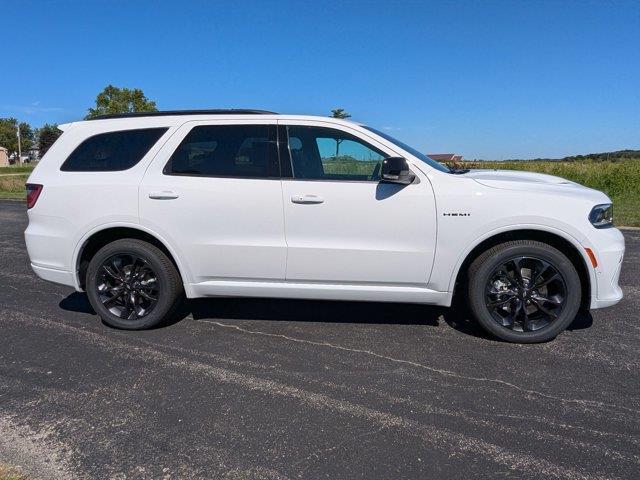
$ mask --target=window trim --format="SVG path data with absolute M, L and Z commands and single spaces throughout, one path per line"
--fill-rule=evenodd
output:
M 332 126 L 320 126 L 312 124 L 300 124 L 283 121 L 281 124 L 279 121 L 279 126 L 282 126 L 286 135 L 285 139 L 286 145 L 286 152 L 288 156 L 291 170 L 291 177 L 281 179 L 285 180 L 289 180 L 315 182 L 348 183 L 370 183 L 377 184 L 381 183 L 381 180 L 345 180 L 321 178 L 296 178 L 295 175 L 289 141 L 289 127 L 295 127 L 312 128 L 337 131 L 354 138 L 367 147 L 383 156 L 384 158 L 388 158 L 392 156 L 379 148 L 375 147 L 359 136 L 345 130 L 339 129 L 336 125 L 330 124 Z
M 59 167 L 59 171 L 63 172 L 67 174 L 72 173 L 80 173 L 84 174 L 89 173 L 106 173 L 125 172 L 131 170 L 140 164 L 144 158 L 148 155 L 151 150 L 159 144 L 161 139 L 165 136 L 170 129 L 168 126 L 162 126 L 160 127 L 128 128 L 98 132 L 86 137 L 79 143 L 72 150 L 66 157 Z M 126 132 L 139 131 L 141 130 L 163 130 L 163 131 L 156 140 L 137 161 L 127 168 L 114 170 L 68 170 L 64 169 L 65 164 L 66 164 L 71 156 L 75 153 L 77 149 L 90 140 L 98 136 Z
M 287 125 L 277 124 L 277 146 L 280 169 L 280 179 L 294 179 L 293 168 L 289 146 L 287 129 Z M 285 168 L 282 167 L 285 165 L 285 157 L 289 159 L 286 165 L 287 165 L 286 172 L 284 172 Z
M 281 174 L 282 170 L 277 132 L 278 128 L 277 123 L 197 123 L 189 128 L 171 151 L 163 167 L 161 172 L 163 176 L 187 177 L 196 178 L 213 178 L 230 179 L 253 180 L 279 180 L 282 178 Z M 178 173 L 167 171 L 173 155 L 191 132 L 196 128 L 203 127 L 213 127 L 211 126 L 230 127 L 267 127 L 268 143 L 275 143 L 278 166 L 278 171 L 276 176 L 259 176 L 253 177 L 233 175 L 197 174 L 191 173 Z

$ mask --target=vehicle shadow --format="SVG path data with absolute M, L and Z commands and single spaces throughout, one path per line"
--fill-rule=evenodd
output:
M 566 329 L 572 331 L 578 330 L 587 329 L 591 327 L 593 323 L 593 318 L 591 314 L 588 310 L 581 310 L 578 314 L 574 320 Z
M 472 318 L 464 304 L 457 300 L 451 308 L 414 304 L 363 302 L 327 301 L 257 298 L 203 298 L 183 301 L 171 319 L 156 328 L 165 328 L 178 323 L 188 316 L 192 316 L 196 321 L 205 319 L 226 320 L 250 320 L 374 324 L 423 325 L 437 328 L 443 322 L 452 328 L 464 334 L 492 341 L 501 341 L 486 333 Z M 74 292 L 58 303 L 62 310 L 95 315 L 85 293 Z M 581 312 L 567 330 L 578 330 L 590 328 L 594 320 L 589 312 Z
M 64 299 L 60 301 L 59 306 L 62 310 L 80 313 L 83 313 L 95 315 L 96 314 L 89 301 L 86 293 L 77 292 L 73 292 Z
M 197 321 L 206 319 L 225 320 L 252 320 L 339 323 L 388 325 L 422 325 L 430 327 L 438 327 L 444 322 L 450 327 L 465 334 L 486 339 L 493 339 L 465 315 L 464 310 L 455 307 L 449 308 L 416 304 L 371 302 L 327 301 L 282 299 L 237 298 L 221 298 L 217 299 L 195 299 L 186 301 L 172 324 L 190 315 Z
M 231 319 L 311 322 L 385 324 L 420 325 L 439 326 L 438 318 L 442 313 L 441 309 L 421 305 L 366 302 L 327 301 L 255 298 L 220 298 L 216 299 L 196 299 L 187 301 L 184 306 L 187 313 L 192 315 L 195 320 L 206 319 Z

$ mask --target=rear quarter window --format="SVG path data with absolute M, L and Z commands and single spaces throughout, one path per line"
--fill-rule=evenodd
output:
M 86 139 L 70 154 L 61 167 L 61 171 L 77 172 L 122 171 L 130 168 L 137 164 L 168 129 L 164 128 L 149 128 L 147 129 L 126 130 L 101 133 Z

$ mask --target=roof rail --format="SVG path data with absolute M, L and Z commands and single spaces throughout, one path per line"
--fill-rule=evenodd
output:
M 193 115 L 235 115 L 278 114 L 275 112 L 253 109 L 206 109 L 202 110 L 181 110 L 163 111 L 137 112 L 110 114 L 98 115 L 87 120 L 115 119 L 120 118 L 129 118 L 153 116 Z

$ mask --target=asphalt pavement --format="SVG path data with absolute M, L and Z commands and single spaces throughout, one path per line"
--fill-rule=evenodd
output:
M 39 280 L 30 269 L 22 235 L 27 223 L 25 205 L 17 202 L 0 202 L 0 461 L 21 466 L 35 478 L 51 479 L 242 479 L 559 478 L 563 479 L 636 478 L 640 477 L 640 231 L 626 231 L 627 251 L 621 281 L 626 297 L 618 306 L 581 316 L 557 340 L 539 345 L 513 345 L 489 338 L 458 312 L 447 309 L 415 305 L 249 299 L 213 299 L 186 302 L 183 319 L 169 326 L 142 332 L 119 331 L 105 326 L 91 310 L 84 294 Z

